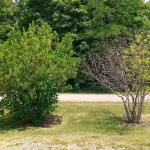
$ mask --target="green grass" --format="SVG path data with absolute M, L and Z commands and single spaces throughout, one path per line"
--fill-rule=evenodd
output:
M 62 122 L 57 125 L 51 125 L 48 127 L 40 127 L 24 126 L 20 127 L 15 125 L 11 122 L 7 120 L 0 119 L 0 149 L 6 147 L 12 148 L 21 146 L 22 145 L 30 145 L 39 144 L 39 146 L 55 147 L 59 150 L 73 149 L 72 146 L 75 149 L 80 148 L 93 150 L 95 146 L 100 149 L 101 148 L 106 148 L 111 147 L 115 149 L 122 148 L 130 150 L 145 150 L 143 149 L 149 150 L 150 148 L 150 104 L 146 104 L 144 111 L 143 118 L 145 121 L 145 125 L 138 126 L 132 125 L 126 126 L 125 124 L 121 126 L 119 119 L 123 113 L 123 107 L 121 103 L 60 103 L 55 114 L 62 117 Z

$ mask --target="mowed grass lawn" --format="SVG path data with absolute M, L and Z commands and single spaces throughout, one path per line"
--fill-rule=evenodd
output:
M 90 150 L 102 149 L 109 150 L 115 150 L 117 149 L 122 150 L 126 149 L 131 150 L 150 150 L 150 104 L 146 104 L 144 111 L 143 118 L 146 123 L 140 126 L 132 125 L 127 126 L 124 124 L 120 124 L 120 118 L 124 112 L 123 111 L 123 107 L 121 103 L 59 103 L 57 110 L 55 113 L 55 115 L 61 116 L 61 123 L 56 125 L 51 125 L 47 127 L 18 126 L 15 126 L 5 119 L 5 121 L 1 119 L 0 126 L 0 150 L 10 149 L 11 150 L 15 149 L 30 150 L 46 150 L 50 149 L 57 150 L 83 150 L 81 149 Z

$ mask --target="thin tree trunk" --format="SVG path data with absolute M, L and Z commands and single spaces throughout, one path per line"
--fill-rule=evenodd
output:
M 123 100 L 125 111 L 128 122 L 129 123 L 131 123 L 132 120 L 131 117 L 129 110 L 125 101 Z

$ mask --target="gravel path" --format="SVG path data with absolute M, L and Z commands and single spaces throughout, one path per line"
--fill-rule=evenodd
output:
M 117 95 L 113 94 L 92 94 L 90 93 L 86 94 L 88 93 L 83 94 L 67 93 L 59 93 L 58 96 L 58 101 L 63 102 L 122 102 L 121 97 L 120 99 Z M 149 94 L 146 98 L 146 100 L 150 100 L 150 96 Z M 0 101 L 1 99 L 3 97 L 0 97 Z
M 120 99 L 117 95 L 113 94 L 86 94 L 88 93 L 82 94 L 66 93 L 62 94 L 58 94 L 58 98 L 60 102 L 122 102 L 121 97 Z M 147 100 L 149 99 L 150 101 L 150 95 L 146 97 L 146 101 Z

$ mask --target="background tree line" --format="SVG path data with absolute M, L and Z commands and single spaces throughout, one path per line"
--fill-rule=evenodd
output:
M 115 42 L 119 42 L 118 39 L 122 40 L 123 38 L 128 41 L 129 45 L 134 39 L 136 33 L 144 31 L 149 30 L 150 22 L 149 24 L 150 16 L 150 2 L 145 3 L 143 0 L 85 0 L 18 0 L 14 1 L 10 0 L 1 0 L 0 5 L 0 42 L 2 43 L 8 39 L 8 34 L 13 28 L 21 30 L 24 28 L 26 30 L 28 29 L 29 25 L 33 21 L 40 26 L 43 22 L 47 22 L 51 26 L 53 30 L 57 32 L 60 40 L 64 35 L 68 33 L 72 33 L 74 39 L 73 46 L 74 51 L 73 56 L 76 57 L 80 57 L 83 61 L 89 53 L 101 52 L 106 50 L 112 46 Z M 67 81 L 72 86 L 74 90 L 82 89 L 84 87 L 88 86 L 88 83 L 94 83 L 93 79 L 91 79 L 82 74 L 79 66 L 77 78 L 71 78 Z

